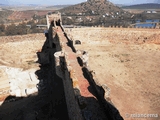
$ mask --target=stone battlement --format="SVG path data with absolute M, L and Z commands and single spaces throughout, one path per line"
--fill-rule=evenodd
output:
M 69 119 L 73 120 L 76 119 L 82 120 L 83 119 L 91 119 L 89 118 L 98 119 L 96 118 L 103 119 L 122 119 L 118 111 L 112 104 L 112 102 L 110 98 L 109 99 L 110 89 L 106 86 L 108 85 L 101 85 L 97 80 L 95 72 L 92 72 L 94 71 L 90 69 L 88 62 L 89 56 L 87 51 L 82 50 L 78 51 L 75 47 L 74 41 L 68 36 L 68 34 L 63 27 L 59 20 L 58 21 L 54 21 L 54 24 L 51 24 L 49 29 L 48 40 L 47 44 L 51 45 L 50 47 L 56 48 L 56 52 L 54 53 L 56 68 L 56 73 L 62 79 L 64 87 L 64 91 L 68 110 Z M 92 102 L 88 102 L 91 100 L 90 98 L 100 101 L 98 103 Z M 88 112 L 89 110 L 91 117 L 84 113 Z M 92 90 L 89 89 L 91 88 Z

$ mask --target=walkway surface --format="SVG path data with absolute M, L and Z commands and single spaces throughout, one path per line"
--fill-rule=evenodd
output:
M 73 69 L 75 71 L 76 77 L 78 80 L 78 85 L 80 89 L 81 95 L 85 97 L 94 97 L 88 90 L 89 85 L 90 86 L 88 81 L 83 75 L 82 68 L 79 64 L 77 60 L 77 54 L 74 52 L 72 50 L 68 45 L 68 43 L 67 45 L 68 41 L 66 37 L 65 37 L 63 32 L 61 28 L 59 27 L 58 26 L 58 30 L 57 32 L 59 36 L 61 41 L 64 43 L 64 47 L 65 51 L 68 55 L 68 58 L 67 58 L 70 63 L 70 65 Z
M 72 68 L 74 72 L 75 70 L 75 76 L 78 81 L 77 82 L 80 92 L 81 96 L 83 96 L 85 100 L 85 101 L 87 104 L 86 108 L 81 111 L 84 113 L 84 117 L 88 117 L 85 119 L 106 119 L 105 113 L 104 112 L 97 99 L 93 94 L 93 91 L 91 94 L 92 87 L 89 83 L 87 79 L 84 77 L 83 73 L 82 68 L 79 64 L 77 58 L 78 57 L 76 53 L 72 51 L 71 47 L 69 46 L 68 45 L 68 41 L 64 34 L 64 33 L 60 27 L 58 27 L 57 33 L 60 39 L 60 40 L 63 44 L 63 48 L 67 54 L 68 55 L 67 60 L 67 62 L 68 60 L 70 65 Z

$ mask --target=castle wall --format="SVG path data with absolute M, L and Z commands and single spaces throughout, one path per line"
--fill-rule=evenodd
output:
M 73 95 L 74 96 L 76 96 L 76 94 L 72 94 L 73 88 L 76 89 L 74 88 L 78 89 L 78 86 L 74 85 L 76 84 L 76 77 L 75 79 L 72 75 L 72 69 L 69 65 L 69 61 L 67 59 L 67 55 L 65 55 L 65 49 L 63 49 L 63 44 L 60 42 L 61 48 L 62 46 L 62 51 L 58 52 L 56 56 L 59 54 L 60 57 L 55 57 L 57 58 L 56 62 L 60 62 L 56 64 L 61 66 L 59 67 L 64 69 L 61 71 L 64 81 L 63 80 L 66 96 L 66 100 L 70 109 L 69 110 L 69 116 L 71 115 L 73 118 L 73 114 L 77 114 L 78 113 L 79 118 L 77 119 L 81 119 L 81 114 L 78 112 L 80 112 L 77 106 L 78 105 L 76 101 L 78 99 L 74 99 Z M 93 88 L 96 93 L 96 97 L 98 100 L 100 104 L 105 112 L 105 113 L 109 119 L 113 119 L 118 118 L 116 119 L 121 119 L 121 117 L 119 114 L 118 110 L 114 107 L 113 108 L 112 102 L 109 97 L 109 93 L 110 89 L 105 85 L 102 86 L 98 81 L 96 78 L 96 76 L 93 72 L 92 74 L 92 70 L 90 70 L 88 65 L 86 64 L 86 60 L 85 63 L 82 59 L 81 61 L 82 61 L 85 67 L 82 69 L 84 77 L 87 78 L 88 81 Z M 68 33 L 65 31 L 64 33 L 68 39 L 72 41 L 68 36 Z M 59 40 L 59 41 L 61 41 L 60 37 Z M 72 106 L 74 103 L 74 107 Z M 74 44 L 73 47 L 75 47 Z M 72 78 L 72 83 L 71 81 Z M 70 92 L 71 94 L 68 93 Z M 62 25 L 61 27 L 63 27 Z M 74 113 L 73 111 L 74 109 Z M 62 60 L 61 58 L 62 57 Z
M 70 75 L 70 66 L 68 66 L 67 54 L 66 56 L 65 51 L 65 49 L 64 51 L 63 45 L 59 36 L 58 35 L 57 33 L 53 39 L 55 39 L 53 40 L 58 42 L 55 42 L 56 46 L 56 51 L 58 51 L 54 54 L 56 66 L 55 65 L 56 69 L 56 73 L 63 81 L 64 90 L 65 94 L 65 97 L 67 105 L 69 118 L 71 120 L 83 120 L 82 117 L 82 113 L 81 115 L 80 109 L 76 100 L 74 92 L 74 89 L 72 85 L 72 81 Z
M 78 82 L 76 76 L 74 76 L 74 71 L 70 65 L 68 60 L 68 56 L 66 52 L 63 44 L 61 39 L 64 39 L 58 34 L 54 35 L 51 31 L 51 26 L 48 33 L 51 34 L 54 36 L 53 39 L 53 40 L 56 46 L 56 51 L 58 51 L 54 54 L 56 66 L 56 73 L 63 81 L 65 95 L 68 111 L 69 118 L 72 120 L 78 119 L 81 120 L 83 119 L 79 104 L 78 103 L 79 99 L 76 99 L 76 95 L 78 98 L 79 94 L 74 90 L 78 91 L 76 90 L 80 91 L 79 87 L 77 83 Z M 107 103 L 105 98 L 108 98 L 108 96 L 104 93 L 109 91 L 107 90 L 100 85 L 97 80 L 95 82 L 95 75 L 92 74 L 88 68 L 89 66 L 85 63 L 88 61 L 83 61 L 85 65 L 85 67 L 83 70 L 84 78 L 85 76 L 90 84 L 96 92 L 96 96 L 101 105 L 105 112 L 105 114 L 111 119 L 116 117 L 111 115 L 113 115 L 114 114 L 110 114 L 109 109 L 113 112 L 111 108 L 108 107 L 109 104 L 110 106 L 110 103 Z M 73 41 L 69 39 L 68 34 L 64 31 L 64 34 L 66 38 L 70 41 L 70 47 L 74 47 Z M 115 110 L 118 114 L 118 112 L 115 107 L 114 112 Z M 64 29 L 62 25 L 61 26 L 62 30 L 64 30 Z M 52 38 L 49 37 L 49 40 L 52 40 Z M 52 29 L 53 30 L 56 28 L 54 27 Z M 49 42 L 47 43 L 51 44 Z M 87 75 L 89 77 L 86 77 Z M 51 36 L 50 34 L 49 36 Z M 105 103 L 105 107 L 104 105 Z M 62 49 L 59 49 L 60 48 Z

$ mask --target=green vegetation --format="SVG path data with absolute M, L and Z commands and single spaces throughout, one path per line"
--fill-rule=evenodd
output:
M 46 20 L 44 19 L 42 19 L 37 22 L 34 21 L 36 20 L 32 20 L 26 23 L 22 22 L 24 23 L 20 23 L 17 25 L 13 23 L 10 25 L 6 26 L 3 24 L 0 25 L 0 36 L 6 36 L 17 35 L 21 35 L 35 33 L 43 33 L 44 29 L 42 28 L 37 28 L 37 26 L 35 25 L 40 24 L 46 24 Z
M 4 34 L 5 28 L 4 24 L 1 24 L 0 27 L 0 36 L 3 36 Z
M 15 24 L 12 24 L 6 27 L 5 31 L 5 35 L 8 35 L 6 36 L 11 35 L 20 35 L 27 34 L 27 28 L 25 23 L 22 23 L 16 26 Z

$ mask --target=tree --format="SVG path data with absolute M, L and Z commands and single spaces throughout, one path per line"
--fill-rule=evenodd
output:
M 2 24 L 0 26 L 0 32 L 4 32 L 5 30 L 5 26 L 6 25 Z
M 38 24 L 42 24 L 46 25 L 47 23 L 46 18 L 42 18 L 44 19 L 40 19 L 38 22 Z
M 8 35 L 16 35 L 16 25 L 12 23 L 12 24 L 6 27 L 6 29 L 5 34 Z
M 20 23 L 20 24 L 16 26 L 15 24 L 10 24 L 12 25 L 7 26 L 5 33 L 7 35 L 20 35 L 27 34 L 27 28 L 25 23 Z
M 26 23 L 22 22 L 24 23 L 21 23 L 17 26 L 16 27 L 17 35 L 20 35 L 27 34 L 27 28 Z

